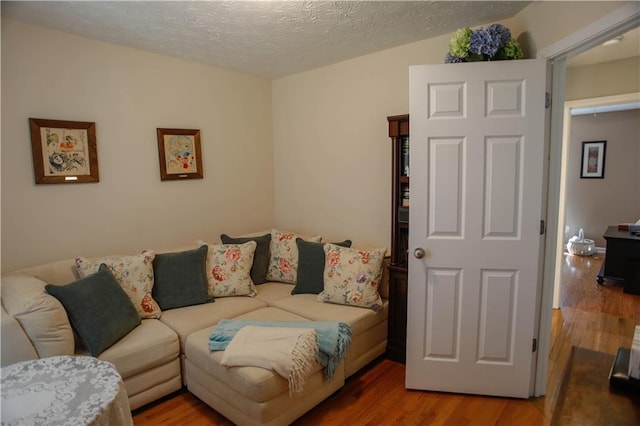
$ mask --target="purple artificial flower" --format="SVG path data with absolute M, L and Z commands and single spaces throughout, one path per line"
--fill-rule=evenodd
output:
M 491 33 L 485 29 L 481 29 L 483 28 L 473 31 L 471 38 L 471 44 L 470 51 L 475 54 L 486 55 L 490 57 L 494 56 L 500 47 L 499 42 L 496 38 L 493 38 Z
M 445 58 L 445 63 L 475 62 L 480 61 L 494 60 L 517 59 L 522 58 L 523 54 L 516 40 L 512 39 L 511 31 L 501 24 L 493 24 L 487 27 L 478 29 L 473 31 L 469 28 L 465 28 L 458 30 L 451 40 L 449 45 L 450 49 Z
M 463 58 L 451 55 L 450 51 L 449 53 L 448 51 L 445 56 L 445 63 L 459 63 L 464 62 Z
M 504 47 L 508 43 L 511 38 L 511 34 L 509 29 L 504 26 L 500 24 L 493 24 L 486 29 L 494 40 L 495 39 L 500 48 Z

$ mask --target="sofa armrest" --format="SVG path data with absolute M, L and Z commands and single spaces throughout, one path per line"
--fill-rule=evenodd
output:
M 1 316 L 0 320 L 1 328 L 0 334 L 1 338 L 0 347 L 0 357 L 1 365 L 4 366 L 14 363 L 38 358 L 36 351 L 21 326 L 16 319 L 9 315 L 3 305 L 1 308 Z

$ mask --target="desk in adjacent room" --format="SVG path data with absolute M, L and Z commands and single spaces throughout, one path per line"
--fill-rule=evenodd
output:
M 603 236 L 606 241 L 606 255 L 601 269 L 597 277 L 598 284 L 603 284 L 605 278 L 622 281 L 624 282 L 624 293 L 640 294 L 640 237 L 633 234 L 626 230 L 618 230 L 617 226 L 609 226 Z

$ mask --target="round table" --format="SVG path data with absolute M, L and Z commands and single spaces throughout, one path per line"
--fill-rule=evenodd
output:
M 17 363 L 1 368 L 1 412 L 2 425 L 119 425 L 133 425 L 127 394 L 121 377 L 112 364 L 92 357 L 80 356 L 56 356 Z

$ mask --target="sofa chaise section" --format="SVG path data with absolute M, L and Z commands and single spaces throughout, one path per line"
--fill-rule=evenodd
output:
M 190 335 L 187 339 L 185 351 L 185 373 L 189 391 L 235 423 L 241 425 L 284 425 L 289 424 L 325 399 L 344 385 L 344 362 L 339 364 L 331 380 L 326 380 L 321 366 L 317 363 L 311 375 L 307 378 L 304 392 L 290 397 L 287 380 L 270 370 L 250 366 L 226 368 L 220 364 L 224 351 L 209 352 L 209 337 L 212 329 L 205 329 Z M 234 318 L 244 320 L 279 321 L 308 321 L 304 317 L 272 307 L 266 307 Z
M 180 356 L 181 368 L 183 372 L 185 371 L 184 358 L 185 347 L 188 336 L 195 332 L 205 329 L 210 331 L 220 319 L 229 318 L 233 318 L 248 312 L 256 310 L 267 306 L 267 304 L 257 299 L 239 296 L 237 297 L 217 298 L 214 303 L 209 303 L 190 306 L 164 311 L 160 319 L 160 321 L 169 327 L 177 334 L 180 344 Z M 182 380 L 184 385 L 186 385 L 187 376 L 183 374 Z

